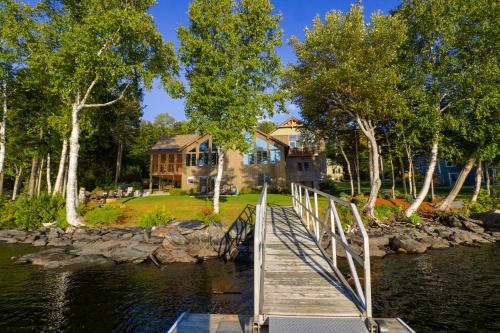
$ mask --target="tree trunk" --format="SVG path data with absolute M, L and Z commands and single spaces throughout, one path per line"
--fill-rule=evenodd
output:
M 476 174 L 475 179 L 475 186 L 471 202 L 477 202 L 478 197 L 480 193 L 482 180 L 482 162 L 480 159 L 477 164 Z
M 412 160 L 411 169 L 411 174 L 413 186 L 413 197 L 416 198 L 417 196 L 417 186 L 416 177 L 415 166 Z
M 66 197 L 66 192 L 68 176 L 68 165 L 65 166 L 63 177 L 63 182 L 62 191 L 61 193 L 64 198 Z M 68 161 L 66 161 L 66 164 L 67 164 Z M 68 158 L 69 160 L 69 155 Z
M 16 200 L 20 185 L 21 184 L 22 174 L 23 169 L 21 168 L 17 168 L 16 166 L 16 172 L 14 186 L 12 195 L 12 199 L 13 201 Z
M 367 203 L 363 208 L 369 218 L 375 221 L 377 220 L 375 216 L 374 212 L 377 196 L 381 186 L 378 147 L 375 134 L 375 128 L 370 120 L 361 119 L 360 117 L 357 117 L 358 124 L 365 135 L 369 141 L 370 159 L 371 188 L 369 198 Z
M 153 155 L 150 155 L 149 175 L 149 189 L 151 195 L 153 192 Z
M 49 195 L 52 194 L 52 190 L 51 175 L 51 164 L 50 153 L 48 153 L 47 156 L 47 161 L 46 174 L 47 188 L 47 192 Z
M 353 196 L 354 196 L 354 186 L 352 174 L 351 167 L 349 160 L 343 149 L 342 144 L 340 144 L 340 150 L 344 158 L 346 163 L 349 176 L 350 186 L 351 191 L 350 195 Z
M 55 183 L 54 188 L 53 194 L 62 193 L 62 189 L 64 180 L 64 173 L 67 156 L 67 152 L 68 142 L 65 138 L 63 142 L 60 160 L 59 164 L 58 171 Z
M 7 84 L 4 80 L 3 85 L 3 90 L 2 94 L 3 104 L 3 111 L 0 124 L 0 174 L 4 174 L 4 165 L 6 150 L 6 130 L 7 114 L 8 110 L 7 105 Z M 2 179 L 2 185 L 3 183 L 3 177 Z
M 410 195 L 414 198 L 413 193 L 414 193 L 413 189 L 412 172 L 412 165 L 411 146 L 410 148 L 407 144 L 406 147 L 406 149 L 407 157 L 409 165 L 408 179 L 409 191 Z
M 385 136 L 387 145 L 390 168 L 391 168 L 391 181 L 392 179 L 391 191 L 392 199 L 396 199 L 395 189 L 396 183 L 394 166 L 392 153 L 390 144 L 387 131 L 385 131 Z
M 384 171 L 384 167 L 383 160 L 382 149 L 380 145 L 379 147 L 379 152 L 378 150 L 380 161 L 380 177 L 382 181 L 385 180 Z
M 115 184 L 118 184 L 119 179 L 121 172 L 122 162 L 123 148 L 123 143 L 120 142 L 118 145 L 117 157 L 116 162 L 115 178 L 114 180 Z
M 76 227 L 83 225 L 83 221 L 77 210 L 77 200 L 76 196 L 78 159 L 79 147 L 79 112 L 80 110 L 79 105 L 76 101 L 72 108 L 72 128 L 69 143 L 69 160 L 66 190 L 66 218 L 69 225 Z M 79 99 L 77 96 L 77 102 Z
M 43 172 L 44 163 L 44 159 L 42 159 L 42 160 L 39 167 L 38 173 L 38 177 L 37 181 L 36 190 L 38 197 L 41 193 L 41 187 Z
M 217 173 L 214 187 L 213 206 L 213 210 L 215 214 L 219 214 L 219 205 L 220 191 L 222 176 L 224 164 L 224 150 L 220 147 L 218 145 L 217 149 L 218 153 L 218 160 Z
M 28 195 L 30 196 L 34 195 L 36 187 L 37 172 L 39 163 L 38 152 L 37 150 L 34 154 L 32 161 L 31 170 L 28 186 Z
M 488 164 L 487 162 L 483 163 L 485 164 L 484 169 L 485 173 L 486 187 L 486 192 L 489 197 L 491 195 L 490 182 L 490 177 L 488 168 Z
M 474 164 L 475 160 L 474 158 L 470 158 L 466 163 L 464 167 L 461 171 L 452 189 L 444 200 L 440 203 L 436 208 L 442 211 L 448 211 L 450 208 L 452 202 L 453 202 L 460 191 L 464 183 Z
M 423 184 L 416 198 L 406 210 L 404 215 L 409 218 L 414 212 L 416 212 L 426 197 L 428 193 L 432 180 L 437 162 L 438 148 L 438 141 L 434 140 L 432 144 L 430 161 Z
M 434 177 L 432 177 L 431 180 L 431 202 L 434 202 L 435 200 L 434 184 Z
M 0 196 L 4 195 L 3 194 L 3 190 L 4 178 L 4 173 L 2 173 L 4 172 L 0 173 Z
M 355 131 L 355 167 L 356 177 L 357 187 L 357 191 L 356 195 L 360 195 L 361 194 L 361 190 L 360 171 L 359 152 L 358 149 L 358 137 L 356 129 Z
M 399 159 L 401 170 L 401 178 L 402 182 L 403 190 L 404 195 L 407 196 L 408 193 L 406 183 L 405 175 L 405 171 L 403 159 L 400 155 L 399 157 Z

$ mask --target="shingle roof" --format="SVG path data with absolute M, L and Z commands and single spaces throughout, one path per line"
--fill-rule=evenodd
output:
M 185 146 L 197 140 L 201 136 L 194 134 L 189 134 L 185 135 L 167 136 L 161 138 L 151 149 L 153 151 L 179 151 Z

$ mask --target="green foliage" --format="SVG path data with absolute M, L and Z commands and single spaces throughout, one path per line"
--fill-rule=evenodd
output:
M 401 212 L 401 207 L 399 206 L 394 206 L 383 205 L 375 207 L 375 215 L 379 220 L 383 221 L 388 219 L 389 218 L 394 217 L 400 214 Z
M 257 189 L 255 189 L 248 187 L 244 187 L 240 189 L 239 194 L 243 195 L 248 194 L 252 194 L 259 193 L 261 192 Z
M 415 212 L 414 212 L 410 215 L 411 216 L 406 218 L 406 221 L 416 227 L 416 226 L 420 225 L 421 219 L 419 215 Z
M 43 194 L 39 196 L 31 197 L 23 195 L 13 202 L 6 203 L 0 213 L 0 225 L 21 228 L 35 228 L 39 227 L 44 223 L 52 223 L 56 221 L 60 210 L 64 209 L 64 199 L 60 196 L 51 196 Z
M 84 215 L 84 219 L 87 224 L 93 226 L 116 223 L 118 219 L 123 213 L 123 209 L 113 205 L 106 204 L 102 206 L 94 208 L 94 209 L 89 211 Z
M 357 205 L 359 205 L 367 203 L 368 199 L 369 198 L 365 196 L 361 194 L 362 195 L 360 195 L 353 197 L 352 202 L 356 204 Z
M 172 213 L 170 213 L 167 209 L 162 207 L 163 208 L 157 208 L 143 215 L 139 220 L 139 225 L 144 228 L 147 228 L 155 226 L 163 225 L 175 220 L 175 218 Z
M 257 124 L 256 129 L 266 134 L 270 134 L 272 132 L 277 128 L 277 124 L 271 121 L 262 121 Z
M 272 114 L 277 103 L 284 111 L 284 95 L 278 88 L 280 71 L 281 67 L 280 60 L 276 53 L 276 47 L 281 44 L 282 33 L 279 26 L 280 15 L 272 15 L 273 7 L 269 0 L 244 0 L 240 1 L 230 0 L 193 0 L 188 8 L 189 25 L 178 27 L 178 36 L 180 41 L 179 56 L 181 63 L 185 66 L 188 88 L 185 92 L 186 102 L 186 114 L 197 131 L 210 134 L 223 150 L 232 149 L 245 150 L 249 147 L 243 132 L 252 130 L 257 124 L 259 118 L 267 112 Z
M 186 196 L 190 194 L 190 192 L 183 190 L 179 188 L 173 188 L 169 190 L 170 195 L 175 196 Z

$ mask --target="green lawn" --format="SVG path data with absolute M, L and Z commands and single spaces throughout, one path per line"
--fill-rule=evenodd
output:
M 125 207 L 125 217 L 122 221 L 122 225 L 137 225 L 138 219 L 144 214 L 155 208 L 164 207 L 174 215 L 177 220 L 199 219 L 204 208 L 212 208 L 212 198 L 197 198 L 186 196 L 163 195 L 165 196 L 152 196 L 119 200 L 120 204 Z M 233 223 L 247 205 L 256 205 L 259 195 L 257 194 L 245 194 L 241 195 L 228 197 L 221 197 L 220 207 L 222 222 L 226 225 Z M 291 206 L 291 196 L 287 195 L 273 194 L 269 194 L 267 199 L 269 204 L 287 206 Z

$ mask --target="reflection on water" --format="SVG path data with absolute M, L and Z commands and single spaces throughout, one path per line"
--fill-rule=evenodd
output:
M 373 285 L 374 315 L 379 316 L 393 317 L 400 316 L 418 332 L 465 332 L 469 333 L 484 332 L 500 332 L 500 246 L 486 246 L 481 248 L 459 247 L 433 251 L 420 255 L 395 255 L 380 259 L 372 260 L 372 270 L 375 271 Z
M 0 244 L 0 332 L 39 331 L 59 332 L 63 331 L 116 332 L 149 332 L 166 331 L 179 313 L 185 311 L 223 313 L 251 313 L 252 306 L 252 266 L 228 264 L 218 261 L 198 265 L 188 264 L 175 264 L 160 270 L 151 265 L 125 265 L 66 270 L 45 270 L 29 265 L 12 265 L 11 256 L 35 251 L 32 247 L 26 246 Z
M 252 314 L 252 265 L 238 265 L 214 261 L 198 265 L 188 264 L 169 265 L 162 271 L 151 265 L 137 265 L 101 266 L 92 268 L 65 270 L 45 270 L 29 265 L 13 265 L 10 256 L 37 251 L 33 247 L 27 246 L 0 244 L 0 332 L 40 331 L 49 332 L 74 331 L 103 332 L 153 332 L 166 331 L 181 311 Z M 372 261 L 373 273 L 373 297 L 376 317 L 401 317 L 418 332 L 500 332 L 500 246 L 490 246 L 481 248 L 469 248 L 463 247 L 433 251 L 422 255 L 396 255 Z

